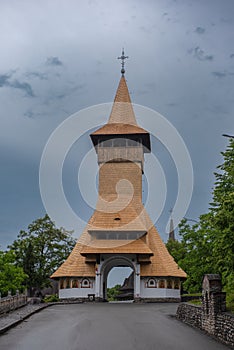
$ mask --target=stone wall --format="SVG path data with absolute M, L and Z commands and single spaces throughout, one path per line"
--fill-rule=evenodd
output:
M 233 346 L 234 348 L 234 315 L 223 313 L 224 314 L 219 314 L 216 316 L 215 329 L 215 336 L 219 339 L 225 343 Z
M 0 314 L 5 313 L 18 308 L 27 304 L 27 296 L 23 295 L 14 295 L 16 296 L 11 296 L 3 298 L 0 299 Z
M 183 322 L 197 328 L 201 329 L 205 331 L 224 343 L 233 347 L 234 347 L 234 315 L 227 313 L 219 313 L 215 314 L 213 318 L 209 317 L 209 320 L 204 313 L 203 307 L 196 306 L 189 304 L 185 303 L 181 303 L 178 307 L 176 317 Z
M 190 304 L 185 303 L 181 303 L 178 307 L 176 317 L 183 322 L 190 325 L 200 329 L 202 329 L 202 309 L 201 307 Z

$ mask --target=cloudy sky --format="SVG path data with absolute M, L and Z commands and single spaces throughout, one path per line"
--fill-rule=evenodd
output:
M 194 191 L 186 216 L 195 219 L 208 210 L 214 178 L 213 173 L 222 160 L 220 153 L 226 148 L 228 141 L 222 133 L 234 134 L 234 88 L 234 0 L 159 0 L 79 1 L 71 0 L 13 1 L 1 0 L 0 5 L 0 28 L 1 44 L 0 67 L 0 144 L 1 170 L 0 195 L 1 201 L 0 224 L 0 243 L 2 250 L 15 239 L 20 229 L 25 229 L 31 221 L 45 214 L 39 187 L 39 165 L 43 150 L 52 132 L 71 115 L 87 107 L 113 101 L 120 76 L 120 63 L 117 59 L 123 46 L 129 58 L 126 63 L 126 77 L 132 101 L 137 104 L 148 107 L 160 113 L 176 128 L 186 144 L 193 164 L 194 174 Z M 89 137 L 90 127 L 71 148 L 64 162 L 63 177 L 64 192 L 71 207 L 85 222 L 93 212 L 91 206 L 82 198 L 77 181 L 77 171 L 82 160 L 92 147 Z M 178 180 L 175 166 L 164 145 L 157 140 L 157 133 L 152 136 L 152 156 L 157 157 L 165 174 L 167 189 L 165 206 L 156 224 L 163 239 L 167 240 L 166 227 L 170 211 L 176 200 Z M 161 184 L 151 162 L 151 156 L 147 156 L 144 196 L 154 187 L 160 192 Z M 86 162 L 87 173 L 95 179 L 97 171 L 95 157 L 89 157 L 95 162 Z M 103 123 L 108 119 L 108 115 L 95 115 L 94 124 Z M 78 235 L 83 227 L 73 227 L 71 222 L 69 229 L 75 229 Z M 150 210 L 150 214 L 158 211 L 156 203 Z M 154 180 L 147 185 L 149 171 Z M 86 121 L 80 118 L 80 128 Z M 77 136 L 81 133 L 77 125 Z M 145 120 L 141 118 L 142 127 Z M 94 203 L 96 198 L 93 192 Z

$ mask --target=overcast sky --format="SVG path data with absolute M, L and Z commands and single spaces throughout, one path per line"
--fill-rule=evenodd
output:
M 39 186 L 39 164 L 44 147 L 52 132 L 73 113 L 94 105 L 113 101 L 120 77 L 120 63 L 117 59 L 123 46 L 129 58 L 126 63 L 126 77 L 132 101 L 157 111 L 169 120 L 181 135 L 191 156 L 194 172 L 194 192 L 186 216 L 195 219 L 208 210 L 214 179 L 213 173 L 222 160 L 220 153 L 226 148 L 228 142 L 221 133 L 234 133 L 234 88 L 234 0 L 200 0 L 104 1 L 75 1 L 70 0 L 52 1 L 0 0 L 0 28 L 1 44 L 0 67 L 0 133 L 1 181 L 0 244 L 3 249 L 15 239 L 20 229 L 26 229 L 29 223 L 45 214 L 45 209 L 42 203 Z M 86 221 L 92 213 L 92 208 L 82 199 L 77 183 L 77 170 L 82 159 L 92 147 L 88 130 L 69 151 L 63 168 L 64 191 L 72 208 Z M 165 148 L 153 135 L 152 140 L 152 156 L 157 157 L 165 173 L 167 185 L 166 201 L 163 212 L 156 224 L 163 240 L 167 240 L 166 227 L 170 208 L 174 207 L 177 191 L 177 176 L 173 161 Z M 87 172 L 92 172 L 96 176 L 97 167 L 95 158 L 91 157 L 96 164 L 87 164 Z M 110 115 L 96 115 L 95 123 L 104 123 Z M 146 174 L 152 169 L 150 154 L 147 158 Z M 156 171 L 154 175 L 154 187 L 160 189 Z M 152 183 L 144 186 L 146 192 L 152 187 Z M 79 234 L 82 228 L 74 227 L 70 226 Z M 158 210 L 156 204 L 149 214 Z

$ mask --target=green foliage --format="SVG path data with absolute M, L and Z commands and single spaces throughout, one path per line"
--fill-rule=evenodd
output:
M 49 285 L 49 277 L 61 264 L 68 256 L 75 244 L 75 240 L 72 238 L 71 233 L 61 228 L 62 229 L 57 229 L 47 214 L 45 216 L 32 222 L 28 227 L 28 231 L 21 231 L 12 245 L 8 247 L 15 255 L 17 266 L 21 267 L 28 276 L 27 282 L 27 286 L 30 292 L 30 295 L 33 294 L 33 289 L 39 290 Z
M 116 297 L 119 293 L 121 287 L 122 286 L 118 284 L 116 285 L 115 286 L 111 288 L 107 288 L 107 297 L 108 301 L 112 301 L 116 300 Z
M 226 300 L 227 310 L 233 313 L 234 313 L 234 290 L 230 291 L 228 291 L 227 294 Z
M 194 305 L 201 306 L 202 305 L 202 301 L 198 299 L 195 299 L 188 302 Z
M 224 289 L 227 293 L 228 300 L 233 298 L 234 282 L 234 141 L 230 139 L 230 143 L 226 151 L 222 153 L 224 160 L 223 164 L 218 167 L 219 172 L 215 173 L 216 180 L 213 192 L 213 199 L 208 213 L 200 216 L 198 224 L 190 226 L 186 220 L 182 220 L 179 226 L 181 241 L 176 243 L 169 242 L 167 244 L 168 249 L 180 267 L 186 271 L 188 275 L 188 279 L 184 282 L 183 287 L 189 292 L 200 292 L 203 275 L 209 273 L 221 273 Z
M 59 301 L 59 297 L 57 295 L 53 294 L 53 295 L 48 296 L 43 299 L 43 300 L 45 303 L 52 302 L 58 302 Z
M 27 277 L 22 268 L 15 265 L 15 257 L 14 252 L 11 251 L 5 252 L 0 251 L 0 291 L 2 296 L 6 296 L 10 290 L 13 296 L 16 292 L 16 290 L 23 292 L 25 288 L 24 283 Z
M 166 244 L 166 246 L 171 255 L 173 256 L 176 262 L 178 262 L 184 259 L 186 255 L 187 252 L 185 247 L 183 243 L 181 241 L 173 240 L 170 239 Z

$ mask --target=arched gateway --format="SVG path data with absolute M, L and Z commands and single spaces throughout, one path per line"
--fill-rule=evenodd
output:
M 121 69 L 122 74 L 116 94 L 108 123 L 90 135 L 97 154 L 99 169 L 99 193 L 96 208 L 85 229 L 67 260 L 59 268 L 51 277 L 59 280 L 59 298 L 64 299 L 74 298 L 84 300 L 88 299 L 104 300 L 106 296 L 106 281 L 109 271 L 115 266 L 128 266 L 132 268 L 134 273 L 134 300 L 180 300 L 180 280 L 186 278 L 186 273 L 178 267 L 174 260 L 167 250 L 158 233 L 147 213 L 142 202 L 142 175 L 144 171 L 144 153 L 150 153 L 150 136 L 147 131 L 138 126 L 134 113 L 124 75 L 124 68 Z M 123 52 L 121 57 L 125 57 Z
M 139 274 L 138 270 L 137 269 L 137 263 L 131 259 L 131 258 L 124 255 L 119 255 L 115 256 L 111 256 L 106 258 L 100 265 L 100 274 L 97 274 L 97 279 L 96 277 L 97 285 L 97 289 L 99 285 L 99 290 L 96 291 L 96 294 L 99 294 L 101 299 L 106 300 L 107 300 L 107 280 L 109 272 L 115 267 L 129 267 L 133 270 L 134 280 L 134 292 L 133 294 L 136 299 L 137 295 L 139 298 L 140 279 L 136 279 Z M 98 280 L 99 278 L 99 282 L 98 284 Z

